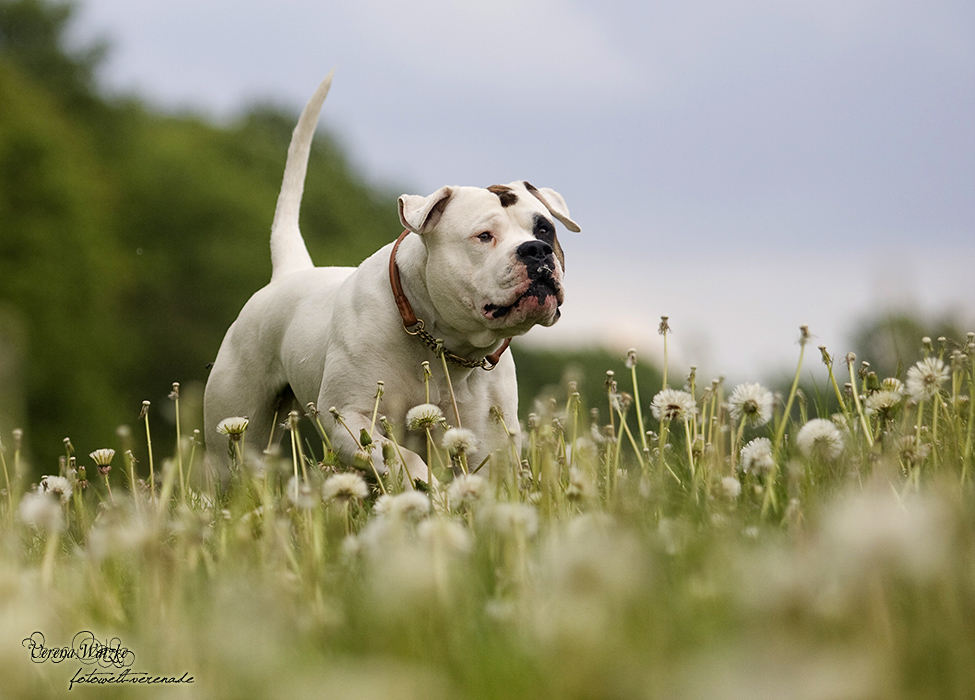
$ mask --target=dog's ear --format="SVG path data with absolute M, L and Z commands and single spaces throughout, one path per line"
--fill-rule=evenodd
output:
M 564 225 L 568 230 L 578 233 L 582 229 L 570 218 L 568 208 L 562 196 L 554 190 L 549 188 L 536 188 L 525 180 L 523 183 L 524 187 L 542 203 L 550 213 Z
M 426 197 L 415 195 L 401 195 L 398 200 L 399 217 L 403 226 L 413 232 L 421 235 L 431 230 L 439 220 L 453 192 L 450 187 L 445 186 Z

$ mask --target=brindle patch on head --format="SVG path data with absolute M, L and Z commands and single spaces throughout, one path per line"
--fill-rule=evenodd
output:
M 517 203 L 518 197 L 513 189 L 504 185 L 492 185 L 486 189 L 499 197 L 502 207 L 506 208 L 512 206 Z
M 543 219 L 547 224 L 551 231 L 550 237 L 540 235 L 539 224 L 541 217 L 537 217 L 535 223 L 535 229 L 534 233 L 535 237 L 548 243 L 552 246 L 555 254 L 564 272 L 565 268 L 564 254 L 559 242 L 555 234 L 554 228 L 551 223 Z M 523 181 L 526 190 L 534 196 L 548 208 L 548 206 L 537 189 L 532 184 L 527 181 Z
M 552 222 L 544 216 L 536 215 L 534 220 L 533 231 L 534 237 L 550 245 L 564 272 L 565 269 L 564 254 L 555 233 L 555 228 Z

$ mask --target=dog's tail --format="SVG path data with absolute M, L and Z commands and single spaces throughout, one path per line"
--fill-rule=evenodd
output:
M 314 267 L 299 228 L 299 213 L 312 140 L 316 130 L 322 105 L 329 90 L 334 73 L 334 69 L 324 79 L 306 105 L 294 130 L 288 152 L 282 186 L 277 203 L 272 226 L 270 243 L 272 264 L 272 281 L 289 273 Z

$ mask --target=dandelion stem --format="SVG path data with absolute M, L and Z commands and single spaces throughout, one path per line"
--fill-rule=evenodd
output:
M 620 415 L 621 420 L 620 424 L 629 441 L 641 464 L 641 468 L 643 465 L 643 451 L 636 443 L 635 439 L 626 423 L 621 413 Z
M 846 404 L 844 396 L 837 383 L 833 370 L 833 359 L 826 350 L 826 346 L 819 346 L 822 355 L 822 359 L 827 369 L 830 382 L 849 429 L 852 435 L 853 424 L 852 417 Z
M 462 427 L 461 419 L 448 368 L 445 354 L 442 345 L 439 348 L 438 354 L 441 359 L 447 386 L 457 423 L 458 428 Z
M 4 454 L 2 443 L 0 443 L 0 463 L 3 469 L 8 503 L 8 516 L 12 516 L 14 511 L 13 506 L 13 491 L 8 471 L 7 463 Z
M 109 478 L 107 472 L 104 476 L 105 483 L 110 497 L 111 502 L 114 504 L 115 502 L 113 493 L 110 484 Z
M 299 429 L 299 415 L 297 411 L 290 411 L 288 419 L 288 423 L 292 447 L 292 455 L 294 467 L 294 475 L 297 480 L 298 474 L 298 467 L 300 463 L 302 478 L 306 484 L 308 479 L 306 463 L 300 442 Z
M 377 391 L 375 397 L 374 408 L 370 425 L 369 434 L 373 435 L 378 414 L 379 403 L 384 391 L 384 381 L 377 381 Z
M 774 453 L 777 454 L 786 429 L 800 379 L 806 342 L 807 334 L 805 327 L 803 327 L 803 334 L 800 343 L 800 353 L 796 371 L 785 408 L 776 431 L 773 446 Z
M 770 506 L 776 512 L 778 512 L 778 504 L 775 492 L 775 488 L 778 472 L 777 462 L 769 472 L 766 478 L 765 491 L 761 513 L 762 518 L 765 519 Z
M 733 476 L 735 473 L 737 459 L 743 436 L 744 429 L 746 421 L 743 415 L 739 423 L 734 442 L 734 443 L 731 447 L 731 475 Z
M 179 397 L 179 383 L 173 383 L 173 390 L 171 396 L 173 396 L 175 411 L 176 445 L 176 456 L 179 474 L 180 488 L 180 496 L 181 500 L 185 505 L 186 495 L 186 482 L 184 474 L 182 455 L 181 433 Z
M 572 423 L 571 452 L 569 460 L 569 466 L 570 470 L 574 466 L 576 459 L 576 447 L 578 436 L 578 420 L 580 404 L 580 397 L 578 392 L 573 392 L 569 398 L 569 406 L 567 406 L 566 414 L 568 415 L 571 409 Z
M 279 408 L 281 407 L 276 407 L 272 418 L 267 445 L 265 447 L 265 452 L 270 452 L 274 443 L 275 428 L 277 427 L 279 415 L 280 415 Z
M 668 335 L 670 328 L 668 322 L 669 316 L 661 316 L 661 321 L 658 330 L 659 334 L 663 336 L 663 356 L 662 379 L 662 389 L 668 389 Z
M 53 572 L 60 541 L 60 533 L 56 528 L 49 533 L 45 544 L 45 548 L 41 572 L 41 580 L 43 588 L 49 588 L 52 582 L 53 576 Z
M 411 473 L 405 459 L 403 457 L 400 445 L 393 434 L 393 430 L 386 430 L 386 436 L 393 445 L 400 463 L 405 471 L 411 488 L 413 488 L 414 478 Z
M 870 428 L 859 399 L 859 390 L 853 361 L 849 361 L 848 366 L 851 382 L 853 389 L 852 394 L 855 408 L 865 437 L 869 447 L 873 447 L 874 442 Z M 851 355 L 847 357 L 855 357 Z
M 660 422 L 661 431 L 658 442 L 658 463 L 661 471 L 665 468 L 677 482 L 683 488 L 683 482 L 667 462 L 665 458 L 665 448 L 667 444 L 669 435 L 669 421 L 663 418 Z
M 636 355 L 635 351 L 631 351 L 629 357 L 631 358 L 630 362 L 631 376 L 637 415 L 638 427 L 641 438 L 641 446 L 644 451 L 648 449 L 645 433 L 645 425 L 642 412 L 639 387 L 636 369 L 637 363 Z
M 163 467 L 163 481 L 156 513 L 161 516 L 165 511 L 169 504 L 174 488 L 177 472 L 176 466 L 172 460 L 165 460 Z
M 128 467 L 128 473 L 130 481 L 130 488 L 137 511 L 141 511 L 141 500 L 138 493 L 138 486 L 134 470 L 135 460 L 134 456 L 131 451 L 126 451 L 123 456 Z
M 312 401 L 306 404 L 306 413 L 313 421 L 322 440 L 323 447 L 326 453 L 332 451 L 331 443 L 320 418 L 320 412 Z
M 149 473 L 150 497 L 154 499 L 155 495 L 154 461 L 149 421 L 148 410 L 150 405 L 150 401 L 143 401 L 142 409 L 141 413 L 144 420 L 146 433 L 149 468 Z

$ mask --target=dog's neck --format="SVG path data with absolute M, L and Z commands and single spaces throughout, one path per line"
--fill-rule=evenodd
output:
M 397 256 L 400 246 L 409 234 L 410 230 L 404 230 L 392 247 L 389 262 L 389 277 L 394 299 L 406 332 L 415 337 L 436 352 L 442 349 L 444 357 L 453 364 L 470 369 L 481 368 L 489 370 L 494 368 L 510 344 L 511 338 L 504 339 L 500 347 L 485 356 L 482 349 L 477 348 L 466 341 L 454 340 L 462 337 L 459 333 L 442 322 L 433 311 L 432 301 L 425 295 L 419 295 L 415 289 L 410 291 L 419 304 L 417 308 L 423 315 L 419 317 L 414 309 L 402 280 Z

